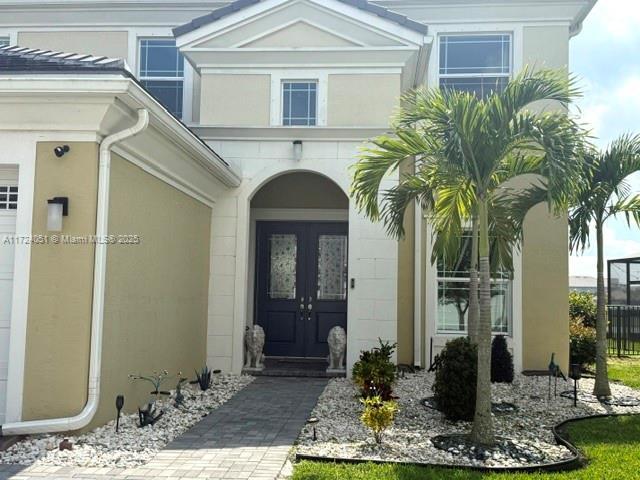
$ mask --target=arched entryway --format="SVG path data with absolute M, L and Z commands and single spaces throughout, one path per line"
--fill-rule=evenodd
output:
M 325 359 L 328 353 L 327 336 L 330 329 L 336 325 L 347 329 L 348 275 L 348 228 L 349 200 L 341 188 L 325 176 L 309 172 L 292 172 L 275 177 L 261 187 L 251 198 L 251 247 L 249 296 L 251 303 L 248 307 L 250 321 L 263 327 L 266 337 L 264 353 L 267 358 Z

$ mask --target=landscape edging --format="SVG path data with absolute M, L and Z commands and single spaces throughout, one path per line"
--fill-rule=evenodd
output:
M 320 456 L 296 453 L 295 457 L 297 462 L 302 461 L 311 461 L 325 463 L 348 464 L 361 464 L 365 463 L 384 464 L 394 464 L 411 466 L 450 469 L 458 469 L 481 472 L 508 473 L 558 472 L 576 470 L 586 466 L 587 460 L 577 447 L 565 436 L 562 430 L 568 424 L 591 419 L 612 417 L 640 415 L 636 413 L 610 413 L 576 417 L 562 421 L 551 428 L 556 443 L 566 447 L 572 453 L 573 458 L 547 464 L 540 464 L 516 467 L 485 467 L 481 466 L 412 462 L 407 462 L 391 460 L 367 459 L 356 459 Z

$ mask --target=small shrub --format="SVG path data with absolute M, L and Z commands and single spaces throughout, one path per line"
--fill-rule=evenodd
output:
M 502 335 L 494 337 L 492 344 L 491 363 L 491 381 L 495 383 L 512 383 L 514 376 L 513 356 L 508 350 L 506 338 Z
M 586 292 L 577 292 L 573 291 L 569 293 L 569 315 L 571 320 L 575 320 L 582 319 L 585 326 L 595 328 L 597 315 L 597 309 L 596 298 L 593 294 Z
M 477 372 L 477 347 L 467 338 L 458 338 L 447 342 L 445 347 L 439 355 L 439 366 L 436 372 L 433 388 L 434 394 L 434 400 L 439 410 L 450 420 L 455 421 L 460 420 L 469 421 L 473 419 L 475 411 Z
M 596 356 L 596 332 L 595 328 L 587 326 L 581 319 L 570 320 L 570 356 L 572 364 L 579 364 L 583 366 L 594 363 Z
M 353 382 L 359 387 L 362 398 L 367 398 L 375 396 L 379 396 L 385 401 L 392 399 L 393 388 L 393 384 L 395 380 L 395 366 L 391 360 L 392 355 L 397 345 L 379 340 L 380 346 L 367 351 L 362 351 L 358 362 L 354 364 L 352 371 Z
M 393 422 L 395 414 L 398 408 L 396 402 L 391 400 L 385 401 L 378 395 L 360 399 L 364 406 L 364 411 L 361 417 L 363 424 L 372 430 L 376 443 L 380 444 L 382 440 L 382 434 Z

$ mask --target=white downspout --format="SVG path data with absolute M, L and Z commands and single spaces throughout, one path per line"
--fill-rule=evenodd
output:
M 149 122 L 149 115 L 147 109 L 139 109 L 137 123 L 131 127 L 115 133 L 104 138 L 100 145 L 96 235 L 99 240 L 95 246 L 94 284 L 93 291 L 90 358 L 87 401 L 82 411 L 73 417 L 18 422 L 5 424 L 0 427 L 0 435 L 16 435 L 72 431 L 81 429 L 88 425 L 95 415 L 99 403 L 103 329 L 106 260 L 107 246 L 106 242 L 100 240 L 108 235 L 109 191 L 110 183 L 111 147 L 118 142 L 131 137 L 145 130 Z

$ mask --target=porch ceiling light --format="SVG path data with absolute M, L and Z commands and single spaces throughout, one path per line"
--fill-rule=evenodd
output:
M 297 140 L 293 142 L 294 159 L 299 162 L 302 158 L 303 148 L 303 143 L 301 140 Z
M 58 232 L 62 231 L 63 219 L 64 216 L 68 216 L 68 203 L 69 205 L 68 197 L 55 197 L 46 201 L 48 202 L 47 224 L 47 230 L 50 231 Z

